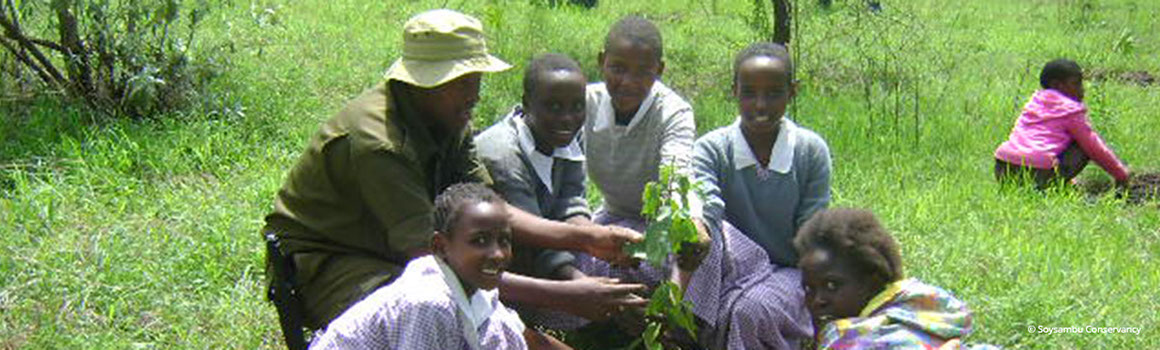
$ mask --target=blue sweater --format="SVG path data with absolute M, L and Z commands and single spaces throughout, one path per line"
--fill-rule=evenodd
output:
M 765 249 L 773 263 L 782 266 L 797 266 L 798 255 L 791 243 L 798 228 L 817 211 L 828 206 L 830 199 L 830 175 L 831 161 L 828 147 L 823 139 L 812 131 L 799 127 L 788 118 L 784 118 L 767 167 L 761 169 L 741 131 L 739 122 L 715 130 L 697 139 L 694 148 L 694 176 L 705 191 L 704 216 L 706 224 L 719 229 L 721 220 L 727 220 L 746 235 Z

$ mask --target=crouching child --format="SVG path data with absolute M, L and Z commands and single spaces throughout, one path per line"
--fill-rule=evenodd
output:
M 464 183 L 451 186 L 435 199 L 435 231 L 431 243 L 432 254 L 411 260 L 396 282 L 382 287 L 344 312 L 313 340 L 310 349 L 528 349 L 524 336 L 539 336 L 527 329 L 516 314 L 501 303 L 496 289 L 511 258 L 512 234 L 505 202 L 494 192 L 483 184 Z
M 805 289 L 807 307 L 813 319 L 818 349 L 963 349 L 962 339 L 971 333 L 973 317 L 965 302 L 943 289 L 912 278 L 904 278 L 899 249 L 896 242 L 882 227 L 872 213 L 864 210 L 834 209 L 819 212 L 804 224 L 793 243 L 801 255 L 802 284 Z M 975 345 L 972 349 L 994 348 L 986 345 Z

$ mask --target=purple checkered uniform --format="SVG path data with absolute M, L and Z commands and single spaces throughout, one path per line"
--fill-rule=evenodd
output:
M 495 291 L 478 290 L 470 297 L 454 293 L 453 288 L 462 288 L 453 274 L 447 276 L 451 270 L 441 266 L 436 257 L 428 255 L 411 261 L 401 276 L 394 282 L 379 289 L 347 310 L 312 341 L 310 349 L 527 349 L 522 334 L 525 327 L 517 315 L 500 302 Z M 468 330 L 465 325 L 475 325 Z M 468 341 L 476 337 L 476 342 Z
M 692 276 L 685 297 L 693 306 L 693 312 L 703 322 L 698 338 L 703 345 L 712 349 L 798 349 L 800 340 L 809 339 L 813 331 L 801 286 L 800 272 L 797 268 L 781 267 L 771 263 L 765 251 L 740 231 L 727 222 L 723 222 L 721 235 L 714 233 L 712 246 L 709 253 Z M 668 265 L 662 272 L 643 262 L 641 269 L 615 268 L 603 261 L 578 253 L 576 263 L 580 270 L 590 275 L 614 277 L 656 286 L 668 272 Z M 598 213 L 594 221 L 598 223 L 616 225 L 643 231 L 644 221 L 613 217 L 604 213 Z M 569 324 L 568 319 L 554 319 L 544 322 L 557 325 L 583 325 L 574 318 Z

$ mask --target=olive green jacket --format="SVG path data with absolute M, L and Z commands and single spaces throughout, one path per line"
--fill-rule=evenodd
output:
M 407 101 L 393 98 L 397 93 L 384 81 L 351 101 L 334 117 L 322 125 L 278 192 L 274 212 L 266 217 L 268 227 L 284 238 L 286 254 L 303 251 L 364 254 L 402 265 L 406 263 L 408 250 L 427 247 L 433 232 L 433 200 L 438 193 L 450 185 L 461 182 L 480 182 L 492 184 L 488 172 L 476 156 L 470 128 L 440 144 L 428 130 L 422 118 Z

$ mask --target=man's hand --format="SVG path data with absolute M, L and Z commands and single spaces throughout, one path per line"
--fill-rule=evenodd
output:
M 617 226 L 608 225 L 604 226 L 592 225 L 594 226 L 586 226 L 589 236 L 587 243 L 583 249 L 586 253 L 599 259 L 607 261 L 618 266 L 634 266 L 634 259 L 625 253 L 623 249 L 624 245 L 630 242 L 639 242 L 644 239 L 643 235 L 633 230 Z
M 557 289 L 558 293 L 553 293 L 558 302 L 558 309 L 562 311 L 594 321 L 603 321 L 626 309 L 636 307 L 645 307 L 649 301 L 634 294 L 644 292 L 647 286 L 641 284 L 623 284 L 615 279 L 600 277 L 587 277 L 579 279 L 559 282 L 561 286 Z

